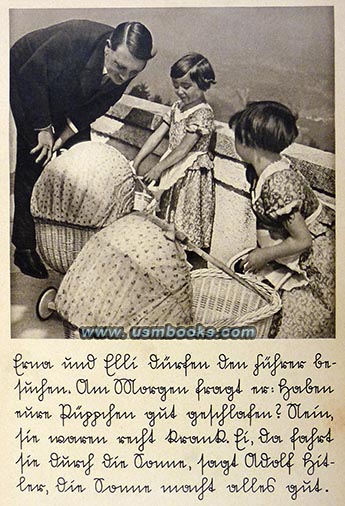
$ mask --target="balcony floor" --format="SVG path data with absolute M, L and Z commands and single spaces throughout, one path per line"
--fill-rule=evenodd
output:
M 64 338 L 62 323 L 55 314 L 48 320 L 44 321 L 40 321 L 36 315 L 36 305 L 40 295 L 45 289 L 51 286 L 58 287 L 63 277 L 57 273 L 50 271 L 48 279 L 43 280 L 32 278 L 21 273 L 17 267 L 12 264 L 11 267 L 11 337 L 15 339 L 25 338 L 34 339 L 53 339 Z
M 11 263 L 11 325 L 12 338 L 49 339 L 59 339 L 64 338 L 62 323 L 55 314 L 49 320 L 42 322 L 36 317 L 36 303 L 43 290 L 50 286 L 58 287 L 63 276 L 51 271 L 48 280 L 38 280 L 24 275 Z M 216 210 L 216 216 L 217 230 L 215 225 L 212 254 L 226 263 L 235 254 L 247 247 L 255 245 L 255 223 L 248 199 L 240 191 L 230 192 L 221 185 L 218 189 L 217 199 L 220 204 Z M 310 290 L 306 287 L 301 294 L 285 292 L 282 297 L 283 305 L 282 315 L 276 335 L 277 339 L 298 338 L 331 338 L 335 336 L 334 323 L 334 318 L 313 296 Z M 239 170 L 237 165 L 227 161 L 218 160 L 218 171 L 222 171 L 222 164 L 226 164 L 223 171 L 232 186 L 235 188 L 243 186 L 243 170 Z M 93 140 L 106 142 L 105 138 L 94 136 Z M 227 230 L 223 231 L 223 223 L 227 224 Z M 242 226 L 238 226 L 240 215 Z

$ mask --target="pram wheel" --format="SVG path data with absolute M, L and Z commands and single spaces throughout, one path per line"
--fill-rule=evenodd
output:
M 55 297 L 58 290 L 54 287 L 49 287 L 42 292 L 37 302 L 36 307 L 36 314 L 38 318 L 42 321 L 49 319 L 55 310 Z

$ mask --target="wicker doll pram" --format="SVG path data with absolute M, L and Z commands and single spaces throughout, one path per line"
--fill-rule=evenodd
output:
M 217 330 L 216 337 L 227 338 L 231 337 L 235 338 L 244 337 L 268 338 L 273 317 L 281 308 L 280 297 L 274 289 L 262 283 L 254 282 L 256 290 L 246 289 L 238 282 L 221 271 L 213 269 L 200 269 L 192 272 L 193 301 L 192 301 L 194 320 L 194 325 L 201 324 L 205 327 L 211 327 Z M 40 312 L 49 317 L 55 309 L 54 299 L 56 294 L 56 288 L 48 288 L 42 295 L 39 303 L 41 307 Z M 79 329 L 65 321 L 63 325 L 64 335 L 66 339 L 79 339 Z M 249 332 L 245 333 L 240 331 L 238 333 L 232 332 L 245 327 L 252 327 L 256 330 L 254 336 Z
M 44 169 L 34 188 L 31 203 L 31 210 L 35 223 L 36 238 L 38 251 L 46 264 L 55 271 L 64 274 L 72 264 L 78 254 L 93 234 L 133 210 L 134 202 L 134 177 L 128 161 L 121 153 L 111 146 L 99 142 L 88 141 L 76 145 L 52 160 Z
M 233 337 L 238 338 L 239 334 L 229 334 L 229 329 L 237 329 L 241 327 L 253 327 L 256 335 L 248 334 L 244 337 L 264 338 L 269 337 L 269 332 L 273 316 L 281 307 L 281 302 L 278 293 L 268 285 L 258 282 L 244 279 L 218 260 L 194 245 L 184 235 L 172 229 L 170 225 L 155 217 L 150 216 L 150 220 L 157 224 L 169 235 L 186 245 L 189 250 L 193 250 L 203 258 L 214 265 L 218 269 L 202 269 L 193 271 L 191 275 L 192 291 L 192 308 L 193 320 L 190 325 L 201 324 L 205 327 L 212 327 L 219 332 L 212 337 L 228 338 Z M 66 338 L 79 338 L 78 328 L 65 321 L 64 330 Z M 50 309 L 54 309 L 54 298 L 55 294 L 51 291 Z M 159 324 L 164 325 L 167 321 L 163 321 Z
M 113 147 L 101 143 L 85 142 L 73 147 L 47 165 L 35 186 L 31 203 L 32 212 L 36 225 L 37 242 L 39 251 L 45 262 L 55 271 L 65 274 L 91 237 L 105 229 L 110 230 L 120 218 L 131 213 L 136 206 L 135 197 L 144 203 L 144 208 L 153 196 L 135 175 L 128 160 Z M 212 264 L 219 270 L 209 269 L 194 271 L 191 276 L 192 290 L 193 294 L 191 304 L 194 314 L 192 324 L 199 323 L 217 328 L 252 325 L 256 327 L 257 337 L 267 337 L 272 317 L 280 309 L 280 299 L 276 292 L 269 287 L 255 282 L 244 280 L 222 263 L 191 243 L 185 235 L 173 229 L 172 226 L 150 214 L 150 219 L 172 239 L 184 244 L 188 250 L 193 250 L 206 261 Z M 37 314 L 42 320 L 47 318 L 54 312 L 56 289 L 51 287 L 41 295 L 37 305 Z M 66 337 L 78 337 L 75 326 L 69 325 L 66 319 L 65 326 Z
M 281 309 L 281 302 L 278 293 L 272 288 L 262 283 L 249 281 L 246 287 L 222 271 L 214 269 L 200 269 L 192 272 L 193 299 L 192 303 L 194 320 L 193 325 L 201 324 L 205 327 L 213 327 L 218 332 L 212 337 L 223 338 L 268 338 L 273 316 Z M 65 338 L 79 339 L 79 330 L 75 327 L 64 321 L 64 332 Z M 254 336 L 250 331 L 242 332 L 241 328 L 250 327 L 254 328 Z
M 193 296 L 193 305 L 194 321 L 209 327 L 217 328 L 219 337 L 247 337 L 268 338 L 273 316 L 281 307 L 280 297 L 274 289 L 262 283 L 249 281 L 248 286 L 245 286 L 224 272 L 213 269 L 201 269 L 192 272 Z M 242 327 L 253 327 L 255 334 L 238 331 Z M 234 328 L 233 334 L 229 331 Z
M 268 338 L 273 317 L 281 308 L 281 300 L 276 290 L 264 283 L 244 278 L 236 273 L 222 262 L 200 249 L 186 238 L 182 238 L 188 249 L 192 250 L 217 269 L 200 269 L 192 272 L 193 295 L 193 309 L 194 321 L 205 326 L 211 326 L 219 331 L 218 336 L 222 337 L 222 328 L 255 327 L 255 338 Z M 225 332 L 223 337 L 229 337 L 229 332 Z

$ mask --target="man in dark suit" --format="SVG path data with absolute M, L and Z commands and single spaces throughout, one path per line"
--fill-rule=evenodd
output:
M 53 152 L 63 146 L 67 148 L 78 142 L 90 139 L 90 124 L 105 113 L 122 95 L 131 80 L 145 68 L 147 62 L 152 56 L 152 36 L 145 26 L 137 22 L 122 23 L 114 29 L 110 26 L 85 20 L 71 20 L 29 33 L 16 42 L 11 49 L 10 64 L 10 76 L 11 106 L 17 129 L 17 152 L 14 194 L 15 198 L 15 210 L 12 239 L 15 246 L 14 262 L 24 274 L 44 279 L 48 274 L 36 250 L 34 223 L 30 211 L 30 200 L 33 187 L 46 163 L 51 159 Z

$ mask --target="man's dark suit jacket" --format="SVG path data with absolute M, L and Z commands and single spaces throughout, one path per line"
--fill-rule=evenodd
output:
M 11 105 L 17 128 L 30 144 L 37 145 L 37 130 L 52 124 L 57 132 L 65 126 L 68 117 L 79 130 L 87 128 L 94 120 L 104 114 L 122 95 L 129 83 L 119 86 L 109 81 L 101 87 L 104 61 L 104 47 L 114 28 L 107 25 L 84 20 L 71 20 L 29 33 L 16 42 L 11 49 Z
M 37 144 L 38 130 L 53 124 L 57 137 L 65 127 L 68 117 L 79 131 L 66 142 L 64 147 L 69 147 L 75 143 L 90 139 L 90 123 L 102 115 L 122 96 L 128 83 L 118 86 L 108 80 L 105 84 L 101 85 L 104 62 L 104 50 L 106 42 L 113 30 L 111 26 L 83 20 L 72 20 L 29 33 L 16 42 L 11 49 L 10 67 L 10 78 L 11 106 L 17 129 L 17 157 L 14 190 L 15 206 L 12 239 L 17 249 L 36 249 L 35 228 L 30 209 L 30 200 L 33 188 L 43 168 L 44 159 L 35 164 L 36 154 L 30 154 L 30 150 Z

